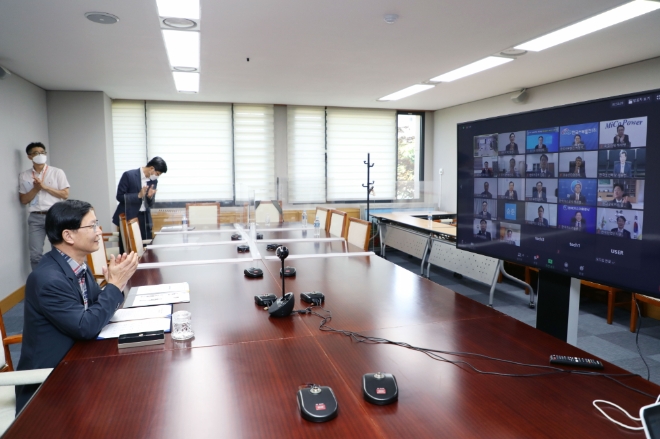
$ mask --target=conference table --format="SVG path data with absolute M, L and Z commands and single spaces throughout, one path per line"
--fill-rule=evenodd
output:
M 641 437 L 640 432 L 629 432 L 605 419 L 592 405 L 594 399 L 610 400 L 634 414 L 660 394 L 660 387 L 638 376 L 614 377 L 619 382 L 654 396 L 644 396 L 606 377 L 561 373 L 530 377 L 499 376 L 479 373 L 462 362 L 482 371 L 509 374 L 547 373 L 551 371 L 488 359 L 494 357 L 514 362 L 547 366 L 550 354 L 588 357 L 592 355 L 345 242 L 339 246 L 324 230 L 316 242 L 311 227 L 306 234 L 287 224 L 256 227 L 265 239 L 287 239 L 291 253 L 285 264 L 297 268 L 296 277 L 286 278 L 285 289 L 295 294 L 297 311 L 307 307 L 298 299 L 301 292 L 320 291 L 325 294 L 324 310 L 313 308 L 321 315 L 333 314 L 328 327 L 447 352 L 436 360 L 420 351 L 390 344 L 362 342 L 341 333 L 320 330 L 321 318 L 309 313 L 274 319 L 253 300 L 254 295 L 268 293 L 281 294 L 280 261 L 264 248 L 266 244 L 252 241 L 245 229 L 239 229 L 252 248 L 243 259 L 224 238 L 225 232 L 198 233 L 192 246 L 149 248 L 142 259 L 146 265 L 135 273 L 129 286 L 189 282 L 191 303 L 174 304 L 174 310 L 190 310 L 195 336 L 188 341 L 174 341 L 167 333 L 164 345 L 118 350 L 116 340 L 77 341 L 6 433 L 7 438 L 43 437 L 56 438 L 309 438 L 590 438 Z M 324 423 L 314 423 L 301 419 L 295 392 L 312 383 L 333 388 L 339 407 L 337 419 Z M 399 385 L 399 402 L 384 406 L 371 405 L 362 398 L 362 375 L 377 372 L 392 373 Z M 156 234 L 153 246 L 179 244 L 173 234 Z M 252 266 L 264 269 L 263 279 L 245 278 L 243 270 Z M 625 370 L 604 361 L 606 374 L 626 374 Z M 232 262 L 212 262 L 232 252 Z M 626 422 L 618 412 L 606 409 L 615 419 Z M 154 266 L 163 259 L 179 265 Z M 162 249 L 172 251 L 165 259 Z

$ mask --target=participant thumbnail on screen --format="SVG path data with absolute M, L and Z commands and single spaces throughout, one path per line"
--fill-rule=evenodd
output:
M 569 177 L 592 178 L 597 178 L 598 158 L 598 151 L 584 152 L 571 152 L 561 153 L 559 159 L 559 177 Z
M 497 134 L 490 134 L 486 135 L 474 136 L 474 157 L 498 156 L 498 152 L 498 138 Z
M 545 153 L 541 154 L 528 154 L 526 157 L 526 172 L 525 176 L 529 178 L 542 178 L 557 177 L 557 173 L 559 168 L 559 154 L 555 153 Z
M 600 122 L 599 145 L 599 149 L 616 149 L 637 148 L 647 146 L 647 116 L 634 118 L 622 119 Z
M 518 155 L 516 156 L 502 156 L 498 157 L 498 176 L 507 178 L 514 177 L 525 177 L 525 170 L 526 166 L 525 162 L 526 158 L 525 155 Z
M 620 238 L 642 240 L 643 216 L 643 211 L 608 208 L 598 208 L 597 215 L 597 233 L 601 235 L 614 236 Z
M 591 205 L 595 206 L 597 203 L 597 180 L 593 179 L 560 179 L 558 185 L 558 198 L 560 203 L 580 205 Z
M 498 184 L 498 178 L 474 178 L 474 196 L 481 198 L 497 198 Z
M 491 241 L 497 237 L 495 222 L 490 220 L 482 219 L 474 219 L 473 224 L 473 233 L 474 241 L 478 243 L 479 241 L 487 242 Z
M 474 198 L 474 214 L 475 218 L 490 220 L 496 220 L 498 215 L 497 214 L 497 199 Z
M 498 163 L 497 162 L 497 157 L 474 157 L 474 175 L 477 177 L 492 177 L 497 176 Z
M 598 179 L 598 206 L 606 207 L 610 207 L 622 209 L 635 209 L 642 210 L 644 207 L 644 196 L 645 180 L 633 179 Z
M 527 153 L 537 153 L 558 152 L 559 138 L 559 127 L 553 127 L 551 128 L 528 130 L 526 133 L 526 149 Z
M 502 242 L 520 247 L 520 243 L 521 233 L 520 234 L 521 226 L 518 224 L 504 222 L 500 222 L 499 227 L 499 240 Z
M 525 203 L 521 201 L 501 200 L 498 203 L 498 220 L 507 220 L 519 222 L 524 222 L 525 218 Z
M 500 178 L 498 185 L 498 198 L 508 200 L 515 201 L 522 200 L 525 189 L 524 184 L 526 179 L 518 178 Z
M 525 219 L 527 224 L 543 227 L 557 227 L 557 204 L 526 202 L 526 212 Z
M 557 214 L 557 227 L 563 229 L 595 234 L 596 230 L 596 222 L 597 208 L 571 205 L 558 205 Z
M 558 199 L 557 195 L 558 193 L 558 180 L 554 179 L 527 179 L 526 182 L 525 201 L 557 203 Z
M 617 177 L 621 178 L 630 177 L 638 177 L 645 178 L 646 156 L 646 148 L 628 149 L 612 149 L 600 150 L 598 153 L 598 177 Z
M 498 137 L 498 146 L 500 155 L 516 155 L 525 153 L 525 131 L 517 131 L 519 132 L 500 133 Z
M 560 152 L 569 151 L 596 150 L 598 149 L 599 134 L 599 127 L 597 122 L 560 127 Z

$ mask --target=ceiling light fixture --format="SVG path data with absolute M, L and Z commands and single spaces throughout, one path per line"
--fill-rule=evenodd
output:
M 173 68 L 190 68 L 199 69 L 200 63 L 200 36 L 199 32 L 189 32 L 173 30 L 164 30 L 162 31 L 166 49 L 170 63 Z
M 103 24 L 116 24 L 120 19 L 116 16 L 108 13 L 102 12 L 85 12 L 85 17 L 89 20 L 96 23 Z
M 450 82 L 500 65 L 513 61 L 512 58 L 490 56 L 454 70 L 431 79 L 432 82 Z
M 197 26 L 196 22 L 192 20 L 184 18 L 166 18 L 162 20 L 162 23 L 168 27 L 178 29 L 191 29 Z
M 378 99 L 378 101 L 396 101 L 415 94 L 435 87 L 435 85 L 425 84 L 417 84 L 391 94 Z
M 199 93 L 199 79 L 200 75 L 199 73 L 177 72 L 172 72 L 175 83 L 176 88 L 179 92 L 186 93 Z
M 159 16 L 164 17 L 186 18 L 191 19 L 200 19 L 200 5 L 199 0 L 157 0 L 157 4 Z
M 540 51 L 580 37 L 622 22 L 642 15 L 660 9 L 660 2 L 651 0 L 636 0 L 605 12 L 556 31 L 545 35 L 514 47 L 518 49 L 532 51 Z
M 384 16 L 384 21 L 388 24 L 394 24 L 397 20 L 399 17 L 399 15 L 397 14 L 387 14 L 385 15 Z

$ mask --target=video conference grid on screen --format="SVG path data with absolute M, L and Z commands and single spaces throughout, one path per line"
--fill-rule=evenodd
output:
M 489 131 L 478 133 L 480 121 L 459 125 L 459 153 L 465 153 L 469 141 L 472 159 L 470 182 L 466 181 L 467 175 L 459 170 L 459 188 L 471 186 L 471 215 L 467 214 L 467 198 L 459 196 L 459 224 L 457 238 L 459 247 L 499 258 L 605 282 L 620 268 L 619 279 L 609 283 L 623 285 L 630 279 L 631 270 L 641 270 L 648 259 L 660 261 L 660 247 L 655 242 L 652 258 L 644 247 L 645 187 L 648 179 L 655 177 L 646 175 L 647 149 L 660 140 L 660 136 L 648 138 L 650 120 L 660 112 L 660 93 L 651 94 L 653 107 L 641 116 L 637 106 L 629 112 L 630 117 L 606 117 L 622 115 L 622 110 L 609 101 L 574 105 L 554 110 L 557 120 L 571 120 L 560 114 L 577 108 L 599 105 L 599 112 L 573 111 L 573 120 L 580 123 L 553 126 L 550 122 L 543 129 L 543 121 L 551 121 L 543 111 L 527 113 L 527 126 L 510 122 L 516 115 L 483 121 Z M 651 289 L 648 279 L 639 282 L 640 290 L 660 295 L 660 273 L 654 275 L 656 285 Z M 584 114 L 603 115 L 592 122 L 583 122 Z M 461 138 L 461 129 L 472 130 Z M 503 130 L 507 126 L 516 126 L 515 130 Z M 493 126 L 503 127 L 494 133 Z M 604 108 L 613 108 L 609 114 Z

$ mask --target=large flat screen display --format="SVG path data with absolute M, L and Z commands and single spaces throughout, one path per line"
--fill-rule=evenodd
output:
M 461 249 L 637 292 L 660 297 L 660 90 L 458 124 L 458 218 L 457 245 Z

